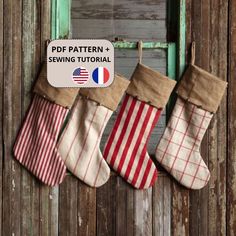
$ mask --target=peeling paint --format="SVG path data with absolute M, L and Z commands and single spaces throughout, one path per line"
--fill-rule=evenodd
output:
M 78 215 L 78 221 L 80 228 L 82 225 L 82 223 L 83 221 L 79 213 Z
M 16 190 L 15 189 L 15 182 L 13 178 L 12 180 L 12 191 Z

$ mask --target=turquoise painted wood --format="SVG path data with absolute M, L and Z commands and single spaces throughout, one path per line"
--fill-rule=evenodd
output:
M 182 75 L 185 69 L 186 64 L 185 63 L 185 58 L 186 40 L 186 0 L 179 0 L 178 20 L 178 63 L 178 79 L 181 78 Z
M 51 39 L 66 38 L 70 37 L 69 36 L 70 29 L 71 15 L 71 1 L 69 0 L 51 0 Z

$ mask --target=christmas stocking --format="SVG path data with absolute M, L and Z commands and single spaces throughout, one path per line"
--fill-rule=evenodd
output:
M 201 142 L 213 115 L 216 111 L 219 105 L 227 85 L 227 83 L 194 65 L 190 65 L 183 77 L 177 90 L 178 98 L 171 116 L 165 131 L 156 149 L 156 158 L 160 163 L 178 182 L 187 187 L 193 189 L 199 189 L 205 186 L 209 180 L 210 174 L 208 169 L 201 156 L 199 151 Z
M 99 147 L 101 138 L 105 127 L 112 114 L 116 109 L 121 98 L 127 88 L 129 81 L 120 76 L 116 75 L 113 83 L 109 87 L 105 88 L 81 89 L 80 92 L 81 95 L 73 109 L 70 119 L 58 143 L 58 150 L 68 169 L 81 180 L 92 187 L 98 187 L 104 184 L 108 179 L 110 175 L 110 170 L 107 164 L 103 158 Z
M 127 94 L 122 104 L 113 128 L 105 145 L 104 153 L 104 157 L 111 167 L 130 184 L 139 189 L 147 188 L 153 185 L 157 177 L 157 171 L 155 166 L 148 154 L 146 149 L 148 140 L 152 130 L 156 124 L 160 115 L 162 108 L 164 108 L 168 100 L 170 94 L 175 84 L 175 81 L 169 79 L 163 75 L 156 71 L 139 63 L 136 68 L 132 76 L 130 85 L 127 90 Z
M 50 86 L 46 77 L 46 64 L 44 64 L 34 89 L 35 94 L 25 120 L 16 140 L 14 147 L 14 154 L 16 159 L 40 180 L 44 183 L 50 186 L 53 186 L 61 183 L 65 175 L 66 168 L 55 147 L 59 131 L 68 112 L 69 108 L 72 104 L 78 92 L 78 89 L 60 89 Z

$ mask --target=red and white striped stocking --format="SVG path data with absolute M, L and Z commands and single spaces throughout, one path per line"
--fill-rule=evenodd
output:
M 141 64 L 138 64 L 132 76 L 130 85 L 127 90 L 127 94 L 122 104 L 115 123 L 108 139 L 105 145 L 104 152 L 104 157 L 110 166 L 129 183 L 136 188 L 143 189 L 152 186 L 157 178 L 157 171 L 155 165 L 151 159 L 147 152 L 147 143 L 151 133 L 157 122 L 163 108 L 168 100 L 170 94 L 175 84 L 175 82 L 162 75 L 158 72 L 151 69 Z
M 147 153 L 147 143 L 151 133 L 156 124 L 161 113 L 161 109 L 158 109 L 127 94 L 123 102 L 113 128 L 105 146 L 104 153 L 104 157 L 111 167 L 127 181 L 136 188 L 147 188 L 153 185 L 157 177 L 157 171 L 155 165 Z
M 177 92 L 179 95 L 170 119 L 163 135 L 156 149 L 156 158 L 165 169 L 180 183 L 190 189 L 200 189 L 208 183 L 210 177 L 210 173 L 200 154 L 200 147 L 202 140 L 211 120 L 219 105 L 227 84 L 214 76 L 194 65 L 190 65 L 179 85 Z
M 23 125 L 19 133 L 14 146 L 14 152 L 15 158 L 40 180 L 47 185 L 52 186 L 59 184 L 63 179 L 65 174 L 66 168 L 56 149 L 56 143 L 59 132 L 65 118 L 69 110 L 57 104 L 51 102 L 36 94 L 35 94 L 31 105 Z
M 62 159 L 61 159 L 56 147 L 57 138 L 62 125 L 69 110 L 67 107 L 71 107 L 79 89 L 60 89 L 52 87 L 47 80 L 47 73 L 46 62 L 42 68 L 38 79 L 34 89 L 35 94 L 31 105 L 29 109 L 25 120 L 16 140 L 14 147 L 14 154 L 16 159 L 40 180 L 47 185 L 52 186 L 60 184 L 65 176 L 66 168 Z

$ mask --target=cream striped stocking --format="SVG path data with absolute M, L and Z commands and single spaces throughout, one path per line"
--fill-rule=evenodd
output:
M 110 170 L 108 166 L 103 158 L 99 147 L 102 134 L 105 127 L 109 119 L 112 114 L 112 111 L 105 107 L 99 105 L 95 102 L 87 99 L 83 97 L 79 97 L 77 103 L 72 112 L 71 117 L 59 141 L 58 146 L 59 152 L 69 170 L 80 179 L 87 184 L 94 187 L 98 187 L 104 184 L 108 179 L 110 175 Z
M 102 135 L 108 121 L 112 114 L 116 109 L 129 83 L 129 81 L 119 75 L 115 75 L 112 85 L 106 88 L 81 89 L 79 99 L 73 110 L 72 115 L 58 143 L 58 148 L 61 156 L 65 162 L 65 164 L 72 173 L 87 184 L 93 187 L 98 187 L 106 183 L 110 176 L 110 169 L 105 160 L 104 160 L 99 147 Z

